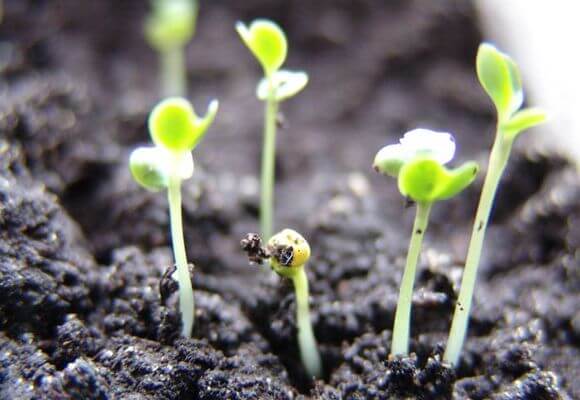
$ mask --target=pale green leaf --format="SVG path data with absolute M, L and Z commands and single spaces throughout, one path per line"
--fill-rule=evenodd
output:
M 274 93 L 274 99 L 279 102 L 294 96 L 299 92 L 304 89 L 308 82 L 308 76 L 305 72 L 301 71 L 277 70 L 270 78 L 266 77 L 261 79 L 256 89 L 256 96 L 261 100 L 265 101 L 269 98 L 270 85 L 269 81 L 271 81 Z
M 160 154 L 160 149 L 156 147 L 139 147 L 132 152 L 130 157 L 129 164 L 130 170 L 135 181 L 143 187 L 151 191 L 158 191 L 166 188 L 167 184 L 166 165 L 164 165 L 165 157 Z
M 394 177 L 397 177 L 402 167 L 408 159 L 408 155 L 404 148 L 401 144 L 393 144 L 385 146 L 378 151 L 374 158 L 373 167 L 376 171 L 382 174 Z
M 154 0 L 152 3 L 152 11 L 146 20 L 144 29 L 146 37 L 151 46 L 160 51 L 183 46 L 194 36 L 198 6 L 197 8 L 197 0 Z

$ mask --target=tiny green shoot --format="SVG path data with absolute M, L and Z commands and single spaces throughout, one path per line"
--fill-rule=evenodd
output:
M 469 315 L 471 307 L 478 267 L 480 260 L 485 234 L 498 185 L 507 164 L 515 138 L 523 131 L 544 122 L 547 117 L 542 110 L 535 108 L 520 109 L 524 99 L 519 69 L 510 57 L 489 44 L 484 43 L 479 46 L 476 61 L 476 70 L 480 83 L 493 102 L 497 112 L 497 124 L 495 140 L 490 154 L 487 174 L 485 178 L 468 249 L 460 290 L 456 304 L 449 337 L 444 355 L 444 360 L 454 365 L 458 363 L 460 354 L 467 332 Z
M 160 77 L 161 90 L 164 97 L 173 96 L 182 96 L 186 94 L 187 85 L 186 74 L 186 64 L 184 54 L 184 48 L 194 35 L 198 10 L 198 0 L 152 0 L 152 11 L 146 20 L 144 32 L 149 44 L 159 53 L 161 66 Z
M 131 172 L 135 181 L 147 190 L 156 191 L 167 189 L 170 215 L 171 234 L 176 268 L 174 276 L 179 285 L 179 308 L 182 320 L 182 336 L 190 338 L 194 320 L 194 297 L 187 259 L 183 234 L 181 206 L 181 182 L 191 177 L 194 170 L 192 151 L 199 143 L 214 119 L 218 108 L 217 100 L 211 102 L 204 117 L 199 117 L 190 103 L 183 98 L 173 97 L 162 101 L 156 105 L 149 117 L 148 124 L 151 137 L 155 146 L 147 146 L 136 148 L 131 154 L 129 163 Z
M 288 48 L 287 38 L 282 29 L 272 21 L 264 19 L 257 19 L 248 26 L 241 22 L 236 23 L 236 29 L 242 40 L 258 60 L 263 69 L 264 76 L 256 88 L 256 97 L 265 102 L 264 125 L 264 135 L 262 156 L 261 181 L 260 228 L 263 237 L 269 237 L 273 234 L 274 210 L 275 157 L 277 117 L 280 102 L 294 96 L 305 87 L 308 82 L 308 76 L 305 72 L 280 69 L 286 60 Z
M 317 378 L 322 377 L 322 364 L 310 318 L 309 299 L 309 286 L 305 267 L 311 255 L 311 249 L 305 238 L 296 231 L 289 229 L 285 229 L 270 238 L 265 249 L 258 234 L 248 234 L 246 238 L 241 241 L 242 249 L 246 251 L 251 262 L 261 264 L 266 260 L 274 271 L 281 276 L 292 280 L 295 291 L 296 301 L 296 320 L 298 331 L 298 343 L 302 362 L 308 374 Z
M 376 155 L 373 166 L 378 172 L 397 178 L 399 191 L 404 196 L 413 200 L 417 206 L 416 214 L 402 279 L 394 322 L 391 355 L 407 355 L 409 350 L 411 309 L 414 283 L 422 242 L 428 223 L 430 211 L 434 202 L 448 199 L 457 195 L 473 182 L 478 170 L 477 163 L 468 162 L 457 168 L 449 169 L 444 166 L 455 156 L 455 143 L 451 134 L 423 129 L 415 129 L 405 134 L 400 143 L 383 147 Z

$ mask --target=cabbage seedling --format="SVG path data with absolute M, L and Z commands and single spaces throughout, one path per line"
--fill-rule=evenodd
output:
M 171 232 L 176 269 L 174 276 L 179 285 L 179 308 L 182 320 L 182 336 L 190 338 L 194 320 L 194 301 L 192 285 L 186 255 L 183 233 L 181 205 L 181 181 L 191 178 L 194 168 L 192 151 L 199 143 L 214 119 L 218 108 L 217 100 L 211 102 L 204 117 L 199 117 L 195 112 L 193 107 L 187 100 L 177 97 L 165 99 L 157 104 L 149 116 L 148 125 L 151 137 L 155 146 L 140 147 L 134 150 L 130 157 L 130 169 L 134 180 L 147 190 L 156 191 L 167 189 L 170 215 Z
M 184 56 L 184 48 L 194 35 L 198 10 L 197 0 L 152 0 L 152 11 L 146 20 L 145 27 L 145 36 L 151 46 L 159 53 L 161 66 L 160 76 L 161 90 L 164 97 L 185 95 L 187 86 L 186 73 L 186 64 Z
M 453 138 L 449 133 L 437 132 L 425 129 L 415 129 L 405 134 L 400 143 L 383 147 L 377 154 L 374 161 L 375 171 L 398 178 L 398 188 L 402 195 L 413 200 L 417 206 L 416 214 L 405 267 L 401 283 L 393 330 L 391 355 L 407 355 L 409 348 L 411 309 L 414 281 L 423 237 L 427 228 L 430 211 L 434 202 L 451 198 L 463 191 L 474 179 L 478 170 L 477 164 L 470 161 L 455 169 L 448 169 L 444 165 L 453 159 L 456 147 Z
M 456 366 L 467 333 L 468 321 L 476 278 L 486 229 L 498 184 L 507 164 L 514 140 L 521 132 L 545 121 L 547 117 L 542 110 L 535 108 L 520 109 L 524 99 L 519 69 L 510 57 L 489 44 L 484 43 L 479 46 L 476 61 L 476 71 L 480 83 L 493 102 L 497 112 L 497 123 L 496 136 L 490 155 L 487 174 L 484 183 L 473 227 L 459 294 L 456 305 L 449 337 L 444 355 L 444 360 Z
M 292 280 L 294 286 L 296 298 L 296 317 L 298 332 L 298 341 L 302 363 L 310 376 L 318 377 L 322 376 L 322 364 L 310 318 L 309 301 L 309 286 L 305 266 L 310 257 L 311 249 L 305 238 L 296 231 L 289 229 L 284 230 L 272 236 L 265 249 L 262 246 L 262 242 L 258 235 L 250 234 L 241 243 L 242 247 L 248 254 L 250 261 L 261 264 L 264 260 L 268 260 L 273 270 L 278 274 Z
M 236 23 L 236 29 L 243 41 L 260 63 L 265 75 L 256 88 L 256 96 L 265 103 L 263 151 L 262 149 L 261 183 L 260 226 L 263 237 L 271 237 L 273 230 L 274 185 L 275 179 L 275 158 L 277 113 L 280 102 L 294 96 L 305 87 L 308 81 L 308 75 L 302 71 L 292 71 L 280 69 L 286 59 L 288 46 L 286 36 L 280 27 L 272 21 L 259 19 L 252 22 L 249 27 L 241 22 Z

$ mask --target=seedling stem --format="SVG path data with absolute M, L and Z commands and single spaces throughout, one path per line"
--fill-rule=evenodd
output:
M 164 97 L 175 96 L 181 96 L 185 95 L 187 83 L 186 78 L 186 70 L 184 53 L 184 49 L 181 47 L 171 47 L 160 52 L 161 72 L 161 87 Z
M 175 277 L 179 284 L 179 307 L 182 317 L 182 336 L 187 337 L 191 336 L 194 319 L 194 300 L 193 291 L 186 254 L 183 232 L 182 221 L 181 198 L 181 179 L 176 175 L 169 177 L 168 184 L 168 198 L 170 214 L 170 221 L 173 249 L 176 265 Z
M 148 125 L 151 137 L 155 146 L 140 147 L 135 149 L 131 154 L 129 164 L 132 175 L 136 182 L 146 189 L 154 192 L 167 189 L 169 206 L 172 244 L 176 267 L 173 277 L 179 284 L 179 309 L 182 321 L 182 336 L 190 338 L 194 321 L 194 302 L 193 291 L 186 254 L 183 232 L 181 201 L 181 182 L 192 177 L 194 170 L 192 152 L 202 139 L 214 119 L 218 109 L 218 104 L 216 100 L 212 101 L 205 116 L 201 117 L 197 115 L 192 105 L 186 99 L 177 97 L 166 99 L 157 104 L 149 116 Z
M 497 124 L 495 140 L 489 157 L 488 170 L 484 183 L 473 227 L 460 289 L 451 326 L 450 333 L 444 356 L 444 361 L 457 365 L 462 347 L 466 336 L 473 294 L 486 230 L 498 185 L 505 169 L 510 155 L 513 142 L 520 133 L 545 121 L 547 115 L 539 108 L 529 108 L 521 109 L 524 97 L 519 70 L 514 61 L 508 56 L 489 44 L 483 43 L 479 47 L 476 59 L 476 70 L 479 81 L 485 91 L 490 97 L 497 111 Z
M 391 354 L 396 355 L 408 355 L 409 345 L 411 310 L 413 290 L 416 272 L 416 268 L 419 258 L 422 241 L 428 224 L 428 220 L 432 204 L 429 202 L 418 202 L 415 219 L 407 256 L 406 264 L 401 283 L 397 308 L 395 316 Z
M 467 332 L 468 322 L 475 284 L 477 276 L 477 271 L 480 259 L 486 230 L 491 210 L 499 182 L 507 164 L 512 146 L 513 140 L 507 139 L 498 124 L 495 141 L 490 154 L 488 170 L 484 183 L 473 227 L 464 270 L 460 290 L 455 309 L 446 349 L 444 355 L 444 360 L 456 366 Z
M 317 346 L 310 319 L 309 298 L 309 288 L 308 281 L 304 266 L 300 266 L 297 270 L 292 279 L 294 285 L 297 304 L 296 312 L 296 316 L 298 331 L 298 340 L 302 362 L 310 376 L 320 377 L 322 373 L 322 368 L 320 355 L 318 351 Z
M 275 157 L 278 104 L 275 95 L 275 88 L 272 81 L 272 76 L 267 76 L 268 84 L 268 96 L 265 107 L 264 138 L 262 155 L 261 182 L 261 201 L 260 214 L 261 232 L 263 237 L 271 237 L 273 232 L 274 185 L 275 177 Z

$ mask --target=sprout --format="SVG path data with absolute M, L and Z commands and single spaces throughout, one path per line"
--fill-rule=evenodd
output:
M 310 318 L 309 303 L 309 288 L 307 276 L 305 270 L 305 266 L 311 255 L 311 249 L 305 238 L 296 231 L 289 229 L 285 229 L 271 237 L 264 249 L 260 237 L 255 234 L 249 234 L 241 243 L 243 250 L 247 252 L 251 262 L 262 264 L 263 260 L 268 260 L 273 270 L 278 274 L 292 280 L 295 289 L 296 301 L 296 317 L 298 332 L 298 343 L 302 362 L 308 374 L 317 378 L 322 375 L 322 364 Z
M 264 138 L 262 156 L 260 222 L 262 237 L 270 237 L 273 231 L 273 214 L 275 170 L 276 122 L 279 104 L 282 101 L 292 97 L 304 88 L 308 82 L 308 75 L 301 71 L 291 71 L 280 69 L 286 59 L 288 47 L 286 36 L 280 27 L 271 20 L 259 19 L 251 23 L 249 27 L 241 22 L 236 23 L 236 28 L 242 40 L 258 60 L 264 70 L 264 77 L 259 83 L 256 89 L 256 96 L 265 103 Z
M 211 102 L 206 115 L 202 118 L 198 117 L 190 103 L 182 98 L 169 98 L 159 103 L 152 111 L 149 118 L 149 130 L 155 146 L 141 147 L 134 150 L 130 157 L 130 170 L 135 181 L 148 190 L 155 191 L 167 189 L 170 214 L 171 231 L 176 268 L 174 276 L 179 285 L 179 307 L 182 319 L 182 336 L 190 338 L 194 320 L 194 301 L 192 285 L 187 261 L 183 234 L 181 208 L 181 182 L 192 177 L 194 166 L 191 151 L 197 146 L 217 113 L 218 104 L 215 100 Z
M 482 86 L 492 100 L 496 108 L 498 119 L 496 137 L 490 155 L 488 167 L 474 223 L 466 260 L 461 286 L 456 305 L 449 337 L 444 356 L 445 361 L 456 365 L 467 333 L 468 320 L 482 247 L 491 209 L 499 182 L 508 161 L 514 139 L 524 130 L 544 122 L 546 118 L 545 113 L 541 109 L 531 108 L 520 110 L 524 98 L 519 71 L 513 60 L 505 54 L 499 51 L 492 45 L 484 43 L 479 46 L 476 62 L 477 75 Z
M 412 297 L 417 263 L 419 258 L 422 240 L 427 227 L 430 211 L 434 202 L 454 197 L 466 188 L 474 179 L 478 170 L 477 164 L 470 161 L 455 169 L 448 169 L 444 165 L 453 159 L 456 146 L 451 134 L 423 129 L 415 129 L 405 134 L 400 143 L 383 147 L 376 155 L 373 166 L 377 171 L 390 176 L 397 177 L 399 190 L 403 196 L 410 198 L 417 204 L 417 209 L 405 267 L 400 288 L 399 298 L 395 316 L 391 354 L 396 355 L 408 355 Z
M 186 90 L 186 73 L 184 55 L 184 48 L 194 35 L 198 10 L 197 0 L 152 0 L 152 12 L 145 21 L 145 36 L 151 46 L 159 52 L 161 64 L 161 88 L 164 96 L 171 96 L 184 95 Z

